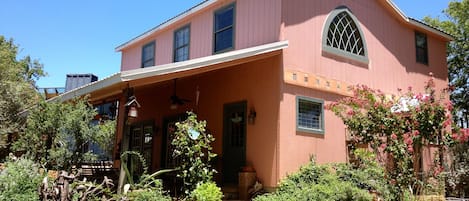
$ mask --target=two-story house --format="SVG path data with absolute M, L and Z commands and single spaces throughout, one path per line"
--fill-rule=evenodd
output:
M 201 119 L 208 121 L 207 128 L 215 137 L 214 150 L 218 155 L 215 166 L 218 171 L 217 181 L 222 184 L 236 184 L 239 168 L 248 165 L 256 170 L 258 179 L 267 187 L 275 187 L 280 179 L 297 169 L 314 155 L 319 163 L 347 161 L 347 154 L 345 125 L 330 111 L 324 110 L 324 105 L 349 94 L 348 85 L 364 84 L 388 93 L 397 93 L 397 89 L 412 86 L 416 89 L 421 89 L 432 71 L 438 89 L 447 87 L 446 45 L 451 36 L 406 16 L 389 0 L 207 0 L 132 39 L 116 48 L 122 55 L 121 71 L 109 77 L 64 94 L 60 98 L 64 100 L 90 93 L 91 102 L 100 103 L 117 100 L 119 104 L 116 144 L 116 151 L 133 150 L 142 152 L 147 159 L 152 171 L 172 167 L 178 162 L 171 158 L 171 140 L 175 122 L 184 118 L 185 111 L 195 111 Z M 130 118 L 128 104 L 130 96 L 139 102 L 138 117 Z

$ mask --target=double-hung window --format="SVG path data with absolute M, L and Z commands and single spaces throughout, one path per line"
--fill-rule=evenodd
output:
M 296 118 L 297 122 L 297 131 L 307 132 L 320 134 L 324 134 L 324 112 L 323 108 L 324 102 L 321 100 L 311 98 L 301 97 L 297 97 L 296 100 L 297 114 Z
M 174 57 L 173 61 L 175 62 L 184 61 L 189 59 L 189 54 L 190 34 L 190 26 L 188 25 L 179 29 L 174 32 Z
M 225 7 L 214 12 L 214 43 L 213 52 L 216 53 L 223 52 L 234 48 L 234 23 L 235 15 L 234 17 L 235 7 L 235 3 Z
M 424 34 L 419 32 L 415 32 L 415 37 L 416 55 L 416 60 L 418 63 L 427 64 L 428 64 L 428 53 L 427 40 L 427 36 Z
M 145 67 L 154 66 L 155 64 L 155 41 L 148 43 L 142 47 L 142 63 L 141 67 L 143 68 Z

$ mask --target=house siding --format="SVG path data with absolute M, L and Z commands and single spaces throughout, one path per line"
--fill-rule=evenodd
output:
M 351 1 L 335 0 L 321 1 L 299 0 L 282 0 L 282 17 L 281 40 L 289 40 L 289 46 L 284 52 L 284 58 L 283 62 L 284 70 L 292 70 L 336 80 L 353 85 L 358 84 L 364 84 L 374 88 L 380 89 L 386 93 L 397 93 L 397 88 L 407 89 L 410 85 L 416 90 L 423 91 L 424 84 L 429 78 L 429 72 L 433 73 L 437 87 L 441 89 L 447 87 L 446 42 L 428 34 L 429 66 L 416 63 L 414 35 L 414 29 L 401 22 L 376 0 Z M 289 84 L 284 84 L 282 90 L 280 125 L 280 146 L 279 173 L 281 177 L 296 170 L 303 164 L 307 163 L 311 155 L 315 156 L 317 161 L 321 163 L 346 161 L 345 136 L 345 127 L 339 118 L 329 111 L 325 111 L 325 133 L 322 135 L 297 132 L 295 128 L 295 96 L 304 96 L 324 100 L 326 105 L 341 98 L 341 96 Z M 355 16 L 363 32 L 367 47 L 369 63 L 366 64 L 336 56 L 331 56 L 322 52 L 322 35 L 325 22 L 330 12 L 340 6 L 347 6 Z
M 208 130 L 216 139 L 213 145 L 214 152 L 218 154 L 218 162 L 215 166 L 220 172 L 215 175 L 216 179 L 220 182 L 223 172 L 223 167 L 221 163 L 223 159 L 223 104 L 243 101 L 247 101 L 247 114 L 251 108 L 256 110 L 257 116 L 254 124 L 247 124 L 246 141 L 246 164 L 255 168 L 259 179 L 266 187 L 275 187 L 278 181 L 278 161 L 277 142 L 279 111 L 281 64 L 281 55 L 255 61 L 223 69 L 201 74 L 193 77 L 182 78 L 177 80 L 177 95 L 191 101 L 175 110 L 171 110 L 169 97 L 173 94 L 173 80 L 138 88 L 134 88 L 134 92 L 141 106 L 138 117 L 131 122 L 140 122 L 153 120 L 158 132 L 154 134 L 152 164 L 151 170 L 161 169 L 162 133 L 164 117 L 169 117 L 189 111 L 193 111 L 197 113 L 200 120 L 206 120 Z M 198 87 L 200 94 L 198 104 L 196 106 L 196 93 Z M 118 129 L 118 139 L 122 137 L 123 131 Z M 126 111 L 121 107 L 119 111 Z M 119 123 L 124 123 L 120 118 Z
M 300 0 L 236 0 L 234 49 L 242 49 L 272 42 L 289 40 L 289 47 L 283 50 L 281 55 L 271 58 L 178 80 L 178 94 L 182 97 L 194 97 L 196 82 L 201 91 L 200 104 L 197 108 L 190 104 L 188 108 L 181 108 L 177 111 L 170 111 L 168 99 L 172 94 L 172 85 L 167 83 L 142 87 L 136 93 L 145 113 L 139 119 L 155 119 L 155 125 L 161 125 L 163 117 L 183 112 L 188 109 L 196 108 L 200 117 L 208 121 L 208 127 L 216 137 L 215 150 L 222 158 L 223 104 L 238 101 L 247 100 L 247 109 L 254 107 L 257 113 L 256 124 L 247 126 L 247 163 L 255 168 L 261 182 L 268 187 L 274 187 L 280 179 L 308 162 L 312 154 L 321 163 L 346 161 L 345 128 L 341 120 L 330 111 L 325 110 L 324 119 L 325 132 L 321 134 L 314 134 L 296 131 L 296 97 L 301 96 L 324 100 L 325 105 L 344 97 L 330 91 L 322 91 L 283 82 L 285 71 L 296 71 L 335 80 L 353 85 L 364 84 L 388 93 L 397 93 L 397 88 L 406 89 L 409 85 L 420 92 L 432 71 L 438 89 L 447 87 L 446 41 L 434 35 L 427 33 L 429 65 L 416 63 L 414 35 L 415 29 L 398 18 L 382 1 L 370 0 L 332 0 L 322 1 Z M 181 27 L 190 24 L 190 59 L 213 55 L 213 11 L 235 2 L 226 0 L 217 2 L 201 11 L 185 18 L 122 50 L 122 71 L 141 68 L 141 46 L 155 40 L 156 55 L 155 60 L 156 65 L 171 63 L 173 59 L 173 32 Z M 363 63 L 325 53 L 322 49 L 322 35 L 325 22 L 330 12 L 339 6 L 347 6 L 357 19 L 365 39 L 369 63 Z M 159 150 L 155 150 L 153 167 L 159 167 Z M 161 146 L 156 139 L 155 147 Z
M 156 41 L 156 49 L 155 64 L 159 65 L 173 62 L 173 34 L 175 30 L 189 23 L 191 28 L 190 60 L 201 57 L 213 55 L 213 13 L 218 9 L 235 2 L 235 24 L 234 49 L 242 49 L 259 45 L 275 42 L 279 40 L 281 12 L 281 0 L 263 0 L 247 1 L 221 1 L 201 12 L 175 23 L 135 44 L 122 50 L 121 71 L 136 69 L 141 67 L 141 46 L 151 41 Z

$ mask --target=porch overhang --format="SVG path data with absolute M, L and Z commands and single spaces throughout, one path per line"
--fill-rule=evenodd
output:
M 194 59 L 181 62 L 172 63 L 126 71 L 122 71 L 106 78 L 83 86 L 72 90 L 51 99 L 48 101 L 58 101 L 65 102 L 73 99 L 79 97 L 90 95 L 90 102 L 100 101 L 113 96 L 121 94 L 125 88 L 137 87 L 169 80 L 179 78 L 195 75 L 207 72 L 225 68 L 245 63 L 270 57 L 281 54 L 281 50 L 288 47 L 288 41 L 281 41 L 262 45 L 228 52 Z
M 212 71 L 229 67 L 236 65 L 270 57 L 276 55 L 280 54 L 282 49 L 288 47 L 288 41 L 277 42 L 244 49 L 209 56 L 185 61 L 150 67 L 143 68 L 121 72 L 121 77 L 123 81 L 128 82 L 130 87 L 136 87 L 156 83 L 173 79 L 180 78 Z

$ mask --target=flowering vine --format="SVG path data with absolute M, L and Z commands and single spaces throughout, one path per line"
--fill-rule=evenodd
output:
M 458 142 L 466 142 L 469 138 L 469 130 L 459 130 L 452 128 L 451 112 L 453 107 L 446 94 L 446 89 L 437 95 L 433 78 L 425 84 L 425 93 L 416 93 L 410 86 L 405 93 L 399 89 L 399 95 L 387 95 L 379 90 L 375 90 L 363 85 L 352 86 L 353 96 L 344 98 L 325 106 L 342 119 L 350 134 L 352 145 L 366 144 L 376 153 L 379 161 L 387 166 L 387 175 L 391 184 L 396 187 L 396 193 L 404 194 L 405 189 L 418 189 L 422 183 L 421 178 L 417 173 L 423 171 L 419 165 L 422 149 L 430 145 L 437 145 L 441 153 L 445 146 Z M 440 161 L 433 170 L 438 170 L 438 175 L 441 171 Z

